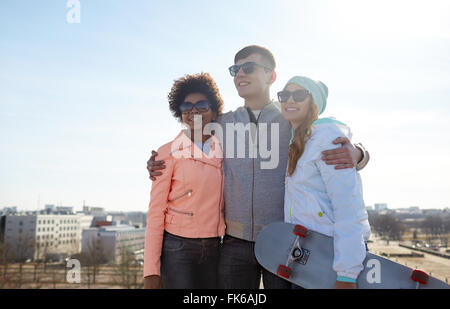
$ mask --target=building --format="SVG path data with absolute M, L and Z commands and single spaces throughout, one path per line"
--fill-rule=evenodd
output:
M 100 207 L 96 207 L 88 206 L 84 205 L 83 208 L 83 213 L 87 215 L 100 216 L 106 215 L 105 214 L 105 212 L 104 208 Z
M 415 217 L 413 216 L 420 216 L 424 213 L 423 212 L 419 207 L 415 206 L 412 206 L 408 208 L 401 208 L 395 209 L 396 216 L 397 215 L 404 216 L 408 217 L 407 216 Z
M 114 226 L 104 226 L 97 228 L 92 228 L 83 230 L 82 241 L 82 253 L 88 255 L 93 255 L 95 250 L 99 251 L 94 254 L 105 256 L 106 262 L 119 263 L 120 261 L 124 250 L 125 250 L 132 254 L 136 260 L 143 260 L 145 236 L 145 228 L 135 228 L 134 226 L 126 225 L 116 225 Z
M 124 212 L 108 211 L 107 213 L 110 218 L 111 218 L 110 220 L 113 224 L 114 225 L 130 225 L 127 219 L 127 217 L 125 213 Z
M 388 209 L 388 207 L 386 203 L 377 203 L 373 205 L 375 206 L 374 207 L 376 212 L 380 212 Z
M 52 204 L 46 204 L 45 207 L 44 213 L 51 214 L 74 214 L 73 206 L 56 206 Z
M 1 211 L 0 209 L 0 213 L 5 214 L 5 215 L 17 213 L 17 206 L 12 206 L 10 207 L 4 207 Z
M 127 212 L 126 214 L 129 223 L 128 224 L 133 226 L 143 228 L 141 227 L 146 227 L 147 213 L 139 212 Z
M 439 216 L 443 214 L 443 209 L 424 209 L 423 212 L 424 215 L 427 216 Z
M 0 213 L 0 245 L 2 245 L 4 241 L 4 235 L 6 219 L 6 215 Z
M 33 212 L 26 212 L 13 215 L 7 215 L 5 220 L 4 241 L 8 249 L 8 256 L 11 260 L 20 261 L 42 259 L 46 258 L 60 260 L 66 257 L 81 251 L 81 242 L 82 228 L 87 228 L 91 223 L 92 217 L 86 217 L 83 215 L 69 214 L 45 214 Z

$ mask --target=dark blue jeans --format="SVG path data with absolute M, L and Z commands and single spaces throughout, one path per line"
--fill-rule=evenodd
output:
M 206 289 L 217 288 L 217 265 L 219 253 L 219 248 L 220 238 L 203 238 L 199 239 L 185 238 L 164 232 L 163 245 L 161 259 L 161 276 L 163 288 L 168 289 Z
M 291 284 L 262 268 L 257 261 L 254 252 L 254 242 L 239 239 L 229 236 L 225 236 L 223 243 L 220 247 L 220 253 L 218 267 L 218 288 L 225 289 L 259 289 L 262 274 L 264 289 L 291 289 Z

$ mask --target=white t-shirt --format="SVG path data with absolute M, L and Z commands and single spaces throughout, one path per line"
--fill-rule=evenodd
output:
M 198 142 L 193 142 L 206 154 L 204 155 L 209 155 L 209 153 L 211 149 L 211 138 L 204 142 L 206 143 Z
M 260 118 L 259 117 L 260 112 L 261 114 L 261 110 L 252 110 L 253 113 L 256 119 Z

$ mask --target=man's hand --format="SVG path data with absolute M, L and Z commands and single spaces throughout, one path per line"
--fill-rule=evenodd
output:
M 144 280 L 144 289 L 161 289 L 162 287 L 161 280 L 160 276 L 154 275 L 143 278 L 145 279 Z
M 334 285 L 333 289 L 356 289 L 356 283 L 346 282 L 336 281 L 336 283 Z
M 157 172 L 157 170 L 160 170 L 165 169 L 165 164 L 164 166 L 165 161 L 163 160 L 159 161 L 155 161 L 155 157 L 159 154 L 156 151 L 152 150 L 152 155 L 148 161 L 147 162 L 147 169 L 149 173 L 150 177 L 149 177 L 152 181 L 156 180 L 156 177 L 162 175 L 162 172 Z
M 330 150 L 322 151 L 322 158 L 326 164 L 331 165 L 335 165 L 335 169 L 341 169 L 352 168 L 356 166 L 363 156 L 361 150 L 353 145 L 348 138 L 340 137 L 333 141 L 333 144 L 341 144 L 342 147 Z

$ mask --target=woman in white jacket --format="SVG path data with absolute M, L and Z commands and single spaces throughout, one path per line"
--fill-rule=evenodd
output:
M 303 225 L 309 229 L 325 234 L 334 238 L 334 257 L 333 268 L 337 275 L 337 280 L 333 288 L 356 288 L 356 280 L 363 267 L 362 263 L 366 255 L 366 247 L 365 242 L 370 235 L 370 228 L 363 199 L 361 179 L 355 168 L 336 170 L 333 166 L 325 164 L 321 159 L 322 151 L 339 146 L 332 143 L 337 137 L 344 135 L 351 140 L 351 130 L 344 124 L 333 118 L 317 118 L 325 110 L 328 93 L 328 89 L 324 83 L 305 77 L 297 76 L 290 79 L 283 90 L 278 95 L 283 115 L 292 124 L 293 130 L 287 170 L 285 194 L 285 221 L 290 223 Z

